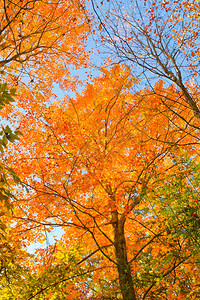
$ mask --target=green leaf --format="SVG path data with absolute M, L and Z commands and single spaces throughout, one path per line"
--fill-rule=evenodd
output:
M 16 139 L 17 139 L 19 138 L 15 135 L 11 133 L 12 134 L 6 135 L 7 140 L 8 140 L 13 143 Z
M 7 125 L 4 130 L 5 133 L 12 134 L 12 131 L 8 125 Z
M 18 176 L 14 175 L 13 174 L 13 178 L 15 182 L 16 183 L 20 183 L 20 180 Z
M 171 254 L 165 259 L 165 263 L 169 263 L 172 259 L 173 257 L 173 253 Z
M 0 225 L 0 229 L 5 232 L 6 226 L 6 225 L 1 222 Z
M 7 83 L 3 83 L 1 86 L 2 93 L 3 92 L 7 92 L 8 91 L 8 87 Z
M 18 91 L 14 88 L 12 88 L 11 87 L 10 92 L 12 95 L 16 95 L 16 91 Z
M 7 138 L 4 134 L 2 141 L 2 144 L 5 148 L 8 142 Z

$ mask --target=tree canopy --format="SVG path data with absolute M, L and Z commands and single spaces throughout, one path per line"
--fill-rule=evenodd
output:
M 196 299 L 200 296 L 199 279 L 199 240 L 200 217 L 199 194 L 199 123 L 200 119 L 199 104 L 199 49 L 198 45 L 199 31 L 199 3 L 195 1 L 134 1 L 55 1 L 27 0 L 15 2 L 4 0 L 1 6 L 0 64 L 2 73 L 0 89 L 0 103 L 2 122 L 0 149 L 2 153 L 0 166 L 1 170 L 0 195 L 1 200 L 0 223 L 0 294 L 2 299 L 121 299 L 125 300 L 166 299 Z M 62 237 L 49 243 L 48 237 L 53 235 L 54 229 L 60 230 Z M 39 243 L 38 249 L 31 254 L 29 250 L 35 243 Z M 86 80 L 80 77 L 83 69 L 89 74 Z M 74 68 L 80 74 L 79 78 L 74 75 Z M 90 43 L 92 38 L 94 42 L 91 50 Z M 94 57 L 99 58 L 94 66 Z

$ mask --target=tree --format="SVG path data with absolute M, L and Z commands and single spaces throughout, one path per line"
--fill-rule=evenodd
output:
M 56 84 L 62 84 L 63 81 L 70 84 L 72 89 L 72 78 L 70 78 L 70 68 L 79 66 L 87 63 L 87 56 L 84 45 L 88 30 L 88 25 L 86 19 L 86 13 L 84 9 L 84 2 L 78 1 L 64 1 L 58 0 L 54 1 L 28 0 L 18 1 L 2 0 L 0 3 L 0 16 L 1 20 L 0 35 L 0 68 L 6 70 L 7 76 L 7 82 L 18 87 L 19 104 L 23 109 L 27 107 L 27 99 L 31 97 L 30 101 L 34 102 L 44 101 L 45 94 L 52 98 L 54 94 L 52 91 Z M 43 98 L 37 94 L 40 92 L 44 96 Z
M 188 5 L 182 1 L 172 6 L 173 18 L 168 17 L 169 8 L 167 3 L 153 2 L 146 12 L 136 4 L 137 13 L 129 16 L 120 10 L 110 11 L 105 20 L 101 19 L 99 30 L 106 28 L 109 35 L 108 42 L 121 58 L 134 63 L 149 78 L 149 71 L 168 80 L 170 84 L 160 80 L 152 83 L 146 88 L 140 86 L 134 93 L 134 86 L 139 86 L 139 77 L 130 74 L 131 63 L 127 67 L 118 65 L 110 69 L 104 68 L 100 77 L 87 84 L 82 92 L 75 89 L 76 83 L 69 78 L 69 62 L 74 67 L 85 66 L 84 42 L 89 28 L 87 14 L 83 3 L 55 1 L 45 2 L 39 0 L 18 2 L 4 1 L 2 6 L 1 65 L 7 72 L 6 81 L 18 86 L 18 102 L 13 111 L 13 122 L 19 124 L 24 136 L 19 142 L 8 148 L 3 158 L 5 165 L 13 168 L 23 181 L 23 185 L 14 187 L 15 196 L 10 199 L 9 204 L 13 211 L 3 215 L 4 221 L 12 232 L 13 247 L 9 248 L 3 241 L 1 245 L 6 262 L 2 279 L 2 297 L 35 299 L 40 298 L 61 299 L 70 293 L 72 299 L 91 299 L 91 294 L 97 299 L 119 298 L 127 299 L 187 299 L 198 295 L 198 272 L 197 268 L 199 241 L 198 233 L 199 225 L 198 184 L 199 160 L 194 158 L 198 152 L 199 132 L 198 83 L 188 81 L 194 74 L 196 61 L 194 55 L 198 55 L 196 29 L 195 31 L 197 4 L 190 9 L 191 22 L 185 27 L 178 13 L 182 8 L 178 4 Z M 44 240 L 44 235 L 58 226 L 64 230 L 62 241 L 36 253 L 33 267 L 26 253 L 21 262 L 22 235 L 27 244 Z M 63 90 L 74 89 L 76 100 L 69 97 L 52 101 L 54 84 L 59 83 Z M 9 128 L 4 126 L 2 143 L 14 137 Z M 161 24 L 151 7 L 165 12 Z M 188 47 L 188 65 L 184 66 L 180 59 Z M 109 16 L 113 17 L 112 32 L 108 32 Z M 167 32 L 171 25 L 175 31 L 171 39 Z M 5 109 L 1 115 L 10 119 L 10 111 Z M 5 99 L 8 95 L 6 84 L 2 85 Z M 187 80 L 183 73 L 187 66 L 189 73 Z M 13 291 L 6 285 L 10 279 Z M 12 173 L 7 177 L 15 179 L 16 174 Z M 157 38 L 150 34 L 156 29 Z M 23 293 L 19 281 L 25 286 Z
M 10 162 L 5 160 L 6 154 L 2 152 L 9 142 L 14 142 L 21 134 L 19 130 L 12 130 L 11 128 L 20 127 L 20 116 L 24 114 L 25 110 L 30 108 L 34 103 L 38 105 L 45 101 L 44 95 L 51 97 L 53 94 L 52 89 L 56 83 L 69 82 L 70 74 L 70 66 L 78 67 L 82 59 L 86 65 L 87 57 L 83 43 L 86 38 L 86 33 L 88 29 L 88 25 L 86 21 L 86 14 L 82 1 L 48 1 L 32 0 L 18 1 L 2 0 L 0 3 L 0 17 L 1 21 L 0 32 L 0 59 L 1 75 L 4 75 L 0 84 L 0 102 L 2 129 L 0 133 L 0 150 L 3 154 L 0 165 L 1 172 L 0 177 L 0 198 L 1 202 L 0 209 L 0 219 L 1 277 L 1 299 L 24 299 L 24 292 L 28 297 L 30 290 L 35 294 L 34 288 L 38 288 L 36 281 L 39 279 L 35 277 L 26 260 L 31 259 L 23 249 L 25 245 L 21 237 L 14 229 L 12 217 L 15 211 L 13 190 L 18 188 L 17 185 L 21 181 L 9 166 Z M 40 272 L 40 277 L 44 282 L 48 282 L 45 272 Z M 7 105 L 13 101 L 13 95 L 17 101 L 14 106 Z M 11 87 L 9 91 L 8 86 Z M 22 281 L 24 285 L 22 288 Z
M 13 287 L 11 282 L 19 277 L 19 273 L 22 273 L 22 268 L 19 262 L 23 260 L 24 261 L 28 256 L 26 252 L 23 248 L 23 242 L 19 238 L 17 234 L 12 229 L 11 223 L 12 213 L 14 208 L 12 204 L 14 197 L 13 189 L 15 185 L 20 183 L 20 180 L 12 168 L 9 167 L 8 163 L 3 163 L 3 159 L 1 159 L 0 166 L 0 251 L 0 273 L 1 299 L 11 299 L 10 294 L 13 300 Z M 18 130 L 13 131 L 8 124 L 5 127 L 1 125 L 2 129 L 0 133 L 1 138 L 0 141 L 0 146 L 1 156 L 5 155 L 5 152 L 9 142 L 13 143 L 21 137 L 21 132 Z M 14 101 L 13 97 L 16 96 L 16 89 L 9 89 L 7 83 L 0 83 L 0 107 L 1 111 L 6 107 L 7 107 Z M 1 71 L 1 75 L 5 75 L 5 73 Z
M 192 211 L 199 208 L 194 200 L 195 187 L 190 188 L 187 179 L 190 169 L 188 163 L 195 152 L 196 137 L 192 135 L 193 128 L 189 127 L 182 131 L 171 125 L 171 118 L 175 116 L 172 111 L 166 108 L 166 99 L 169 94 L 176 99 L 180 93 L 172 86 L 164 88 L 161 81 L 155 85 L 156 94 L 152 95 L 148 89 L 136 94 L 132 93 L 129 88 L 139 82 L 131 76 L 129 68 L 117 66 L 111 70 L 104 69 L 100 77 L 93 80 L 93 84 L 88 83 L 83 93 L 77 93 L 76 100 L 68 98 L 60 102 L 55 102 L 41 111 L 36 107 L 22 123 L 21 128 L 24 134 L 23 139 L 12 155 L 13 163 L 25 184 L 33 190 L 28 195 L 18 189 L 16 195 L 16 205 L 20 206 L 14 217 L 20 232 L 24 232 L 24 238 L 34 241 L 42 235 L 41 229 L 59 225 L 65 230 L 64 243 L 68 248 L 72 240 L 79 241 L 82 246 L 82 266 L 95 266 L 91 271 L 95 275 L 94 282 L 103 277 L 111 281 L 119 277 L 119 288 L 123 299 L 146 299 L 156 297 L 162 299 L 185 299 L 195 288 L 195 253 L 197 256 L 196 232 L 192 233 L 193 223 L 197 221 L 192 215 Z M 188 201 L 180 196 L 182 192 L 191 196 L 191 210 L 182 211 L 182 206 Z M 191 236 L 186 234 L 185 216 L 191 225 Z M 184 121 L 178 116 L 176 122 L 181 127 Z M 190 110 L 186 109 L 181 113 L 187 116 Z M 172 279 L 174 283 L 172 289 L 168 286 Z M 119 292 L 113 283 L 113 292 Z M 184 187 L 180 192 L 180 181 Z M 193 272 L 193 279 L 188 275 Z M 181 201 L 173 202 L 174 198 Z M 177 288 L 181 283 L 182 289 Z M 168 106 L 172 105 L 170 99 Z
M 84 284 L 80 285 L 79 278 L 86 281 L 88 280 L 88 271 L 77 264 L 79 251 L 78 248 L 65 249 L 63 250 L 61 241 L 58 246 L 59 256 L 55 251 L 55 246 L 49 246 L 45 249 L 38 250 L 36 254 L 32 255 L 24 250 L 18 239 L 18 242 L 15 235 L 15 239 L 10 239 L 9 244 L 5 242 L 1 244 L 0 269 L 0 281 L 1 289 L 0 294 L 2 299 L 48 299 L 60 299 L 60 300 L 69 296 L 73 299 L 83 299 L 86 294 L 87 290 Z M 60 256 L 64 253 L 63 257 Z
M 134 73 L 137 69 L 143 81 L 146 80 L 148 86 L 153 89 L 151 76 L 154 75 L 153 82 L 158 78 L 162 78 L 167 84 L 172 83 L 181 91 L 181 99 L 184 98 L 194 117 L 200 121 L 199 98 L 199 59 L 199 46 L 198 42 L 199 36 L 199 2 L 194 0 L 190 1 L 176 1 L 170 2 L 166 1 L 142 0 L 132 2 L 126 1 L 110 1 L 108 5 L 103 1 L 99 4 L 92 0 L 91 2 L 101 30 L 101 39 L 114 55 L 115 59 L 120 62 L 126 62 L 132 66 Z M 185 120 L 186 126 L 190 126 L 191 116 Z

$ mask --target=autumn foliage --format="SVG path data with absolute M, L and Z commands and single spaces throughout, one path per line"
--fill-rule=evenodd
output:
M 16 102 L 14 106 L 5 103 L 1 115 L 17 130 L 13 131 L 8 127 L 3 126 L 2 139 L 2 189 L 0 254 L 1 282 L 1 299 L 121 299 L 125 300 L 148 299 L 197 299 L 199 292 L 199 232 L 200 222 L 199 199 L 199 138 L 198 84 L 183 78 L 179 73 L 179 63 L 172 66 L 174 55 L 170 54 L 167 67 L 169 83 L 164 75 L 146 87 L 131 66 L 141 66 L 133 52 L 127 52 L 132 63 L 124 64 L 116 63 L 108 58 L 104 67 L 96 68 L 98 75 L 79 86 L 79 80 L 73 77 L 72 68 L 89 67 L 89 57 L 84 43 L 92 27 L 101 25 L 101 30 L 107 26 L 99 17 L 90 25 L 90 7 L 86 10 L 86 4 L 78 1 L 64 2 L 25 1 L 16 4 L 4 1 L 2 11 L 1 66 L 6 70 L 2 81 L 17 88 L 17 96 L 13 90 Z M 151 21 L 146 29 L 140 27 L 139 47 L 147 52 L 146 46 L 140 42 L 146 38 L 148 48 L 153 50 L 155 44 L 147 34 L 152 25 L 156 27 L 161 41 L 163 37 L 153 12 L 160 8 L 167 13 L 173 10 L 173 14 L 182 9 L 178 4 L 171 8 L 167 2 L 153 1 L 152 12 L 148 11 Z M 59 228 L 62 238 L 55 237 L 53 242 L 48 241 L 55 228 Z M 171 22 L 175 31 L 180 21 L 177 13 Z M 27 250 L 37 242 L 41 244 L 33 255 Z M 66 93 L 55 95 L 55 82 Z M 166 72 L 158 61 L 154 72 Z M 195 62 L 191 53 L 188 68 L 195 68 Z M 153 52 L 153 60 L 169 54 Z M 195 16 L 196 3 L 190 11 L 191 21 Z M 176 42 L 184 32 L 173 32 Z M 195 34 L 189 22 L 188 34 Z M 187 46 L 193 47 L 191 39 L 187 39 Z M 118 49 L 123 49 L 124 37 Z M 13 134 L 13 141 L 7 138 Z M 143 65 L 151 63 L 144 60 Z M 97 12 L 93 2 L 91 6 Z M 136 36 L 130 30 L 129 35 Z M 149 5 L 145 0 L 144 7 Z M 186 46 L 186 41 L 181 50 Z

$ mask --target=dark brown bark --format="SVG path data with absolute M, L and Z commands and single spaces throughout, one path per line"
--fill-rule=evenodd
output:
M 115 256 L 116 256 L 118 272 L 119 276 L 119 282 L 121 291 L 123 298 L 123 300 L 136 300 L 136 297 L 132 279 L 130 265 L 128 262 L 127 256 L 127 252 L 125 236 L 124 231 L 125 219 L 125 214 L 119 215 L 117 211 L 113 211 L 112 214 L 112 223 L 114 235 Z

